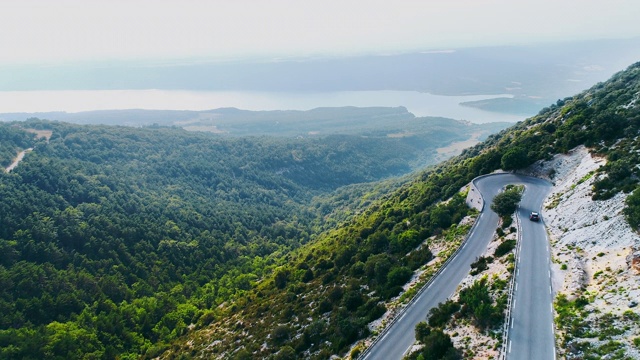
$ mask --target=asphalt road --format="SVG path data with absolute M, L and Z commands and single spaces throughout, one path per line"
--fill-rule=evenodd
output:
M 552 304 L 553 298 L 551 283 L 549 242 L 547 238 L 543 216 L 539 222 L 528 221 L 530 211 L 539 211 L 544 198 L 549 190 L 549 186 L 542 183 L 540 187 L 527 187 L 518 214 L 521 220 L 521 239 L 513 301 L 512 314 L 507 351 L 507 360 L 534 359 L 555 359 L 555 347 Z
M 375 359 L 386 360 L 401 359 L 415 341 L 415 324 L 425 320 L 429 310 L 452 296 L 460 282 L 469 272 L 471 263 L 484 253 L 497 227 L 498 217 L 489 207 L 493 198 L 506 184 L 524 184 L 526 188 L 519 212 L 522 220 L 523 244 L 521 255 L 521 267 L 517 295 L 513 316 L 515 320 L 511 335 L 509 359 L 531 358 L 542 359 L 553 359 L 554 344 L 551 311 L 551 296 L 549 292 L 550 279 L 547 275 L 549 267 L 548 250 L 546 257 L 539 255 L 537 243 L 544 251 L 547 243 L 545 231 L 542 223 L 529 223 L 528 212 L 539 209 L 550 188 L 550 184 L 544 180 L 511 174 L 490 175 L 475 181 L 485 201 L 485 206 L 479 217 L 476 225 L 462 249 L 433 282 L 403 314 L 382 337 L 366 354 L 363 359 Z M 538 311 L 538 307 L 545 307 L 545 313 L 538 314 L 530 310 Z M 541 257 L 528 261 L 523 260 L 528 256 Z M 546 356 L 547 347 L 551 353 L 550 357 Z M 529 343 L 529 338 L 536 342 Z M 537 287 L 526 290 L 530 286 Z

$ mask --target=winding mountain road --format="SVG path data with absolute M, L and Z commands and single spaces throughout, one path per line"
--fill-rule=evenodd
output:
M 552 301 L 549 272 L 550 267 L 548 244 L 543 222 L 533 223 L 528 220 L 528 212 L 539 210 L 552 185 L 543 180 L 530 177 L 504 173 L 477 178 L 474 183 L 485 201 L 485 205 L 468 239 L 458 253 L 418 297 L 364 354 L 361 358 L 372 360 L 376 359 L 385 360 L 401 359 L 415 341 L 415 324 L 425 320 L 429 310 L 452 296 L 459 284 L 469 272 L 471 263 L 484 253 L 497 227 L 499 217 L 489 208 L 493 198 L 506 184 L 524 184 L 526 189 L 518 211 L 522 226 L 521 247 L 514 295 L 514 299 L 507 352 L 508 359 L 555 359 L 555 353 L 551 305 Z

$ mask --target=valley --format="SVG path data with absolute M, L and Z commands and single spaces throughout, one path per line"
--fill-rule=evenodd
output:
M 8 165 L 19 151 L 34 148 L 13 170 L 0 173 L 1 189 L 0 277 L 3 285 L 0 300 L 3 316 L 0 323 L 1 356 L 6 358 L 47 357 L 46 353 L 59 354 L 93 354 L 97 357 L 159 355 L 174 341 L 225 313 L 218 307 L 244 299 L 249 292 L 287 262 L 289 254 L 333 227 L 350 220 L 370 206 L 363 199 L 374 202 L 411 177 L 412 167 L 435 162 L 436 149 L 499 125 L 474 125 L 446 119 L 411 119 L 414 125 L 411 136 L 389 137 L 385 135 L 398 130 L 392 126 L 368 127 L 365 134 L 340 134 L 310 138 L 290 137 L 227 137 L 158 126 L 144 128 L 80 125 L 36 119 L 0 125 L 0 134 L 7 157 L 0 159 Z M 32 338 L 46 345 L 31 347 Z M 62 345 L 72 339 L 76 346 Z M 407 179 L 394 179 L 403 173 Z

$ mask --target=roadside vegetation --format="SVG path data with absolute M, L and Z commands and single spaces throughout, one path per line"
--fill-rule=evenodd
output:
M 432 309 L 427 317 L 427 322 L 421 323 L 415 329 L 418 342 L 422 347 L 408 355 L 406 359 L 427 359 L 435 353 L 445 354 L 446 358 L 474 358 L 483 347 L 488 347 L 497 352 L 502 344 L 502 325 L 504 324 L 509 286 L 515 264 L 512 245 L 505 248 L 505 244 L 515 244 L 515 228 L 509 228 L 506 232 L 496 233 L 495 237 L 484 255 L 479 257 L 471 266 L 471 271 L 464 283 L 469 284 L 457 292 L 453 298 Z M 434 330 L 443 332 L 445 338 L 449 339 L 452 349 L 443 353 L 433 347 L 432 343 L 420 340 L 418 334 Z
M 590 302 L 587 293 L 570 301 L 563 293 L 556 298 L 554 305 L 557 316 L 555 320 L 556 326 L 559 332 L 559 340 L 563 349 L 567 354 L 567 358 L 600 359 L 605 355 L 610 359 L 630 359 L 625 350 L 627 341 L 616 340 L 616 338 L 627 337 L 630 333 L 635 335 L 632 330 L 633 326 L 640 320 L 640 315 L 630 309 L 618 316 L 610 313 L 599 314 L 594 317 L 586 307 Z M 639 341 L 633 340 L 634 345 Z

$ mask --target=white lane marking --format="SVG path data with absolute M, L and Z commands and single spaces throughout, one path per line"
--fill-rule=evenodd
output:
M 518 283 L 516 281 L 515 287 L 515 291 L 517 291 L 518 287 Z
M 512 317 L 511 326 L 512 330 L 514 326 L 514 317 Z
M 388 336 L 389 332 L 386 332 L 380 340 L 380 341 L 384 341 L 384 339 Z
M 410 345 L 405 351 L 404 353 L 403 351 L 403 355 L 402 358 L 404 359 L 407 354 L 411 349 L 413 345 Z
M 516 303 L 517 299 L 514 299 L 513 302 L 513 308 L 517 307 L 516 306 Z
M 520 268 L 518 268 L 517 271 L 517 276 L 519 276 Z
M 549 271 L 548 269 L 548 273 L 550 280 L 551 278 L 550 269 Z
M 466 241 L 465 243 L 462 247 L 463 250 L 467 245 Z
M 550 294 L 552 294 L 552 289 L 550 284 L 549 289 Z
M 510 339 L 509 344 L 509 348 L 508 352 L 511 353 L 511 348 L 512 342 Z

